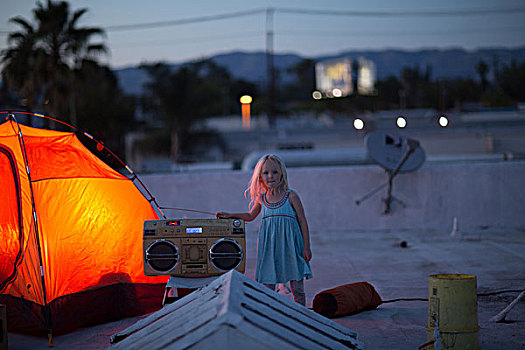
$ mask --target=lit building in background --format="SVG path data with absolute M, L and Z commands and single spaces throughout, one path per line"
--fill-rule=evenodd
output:
M 372 61 L 360 57 L 353 61 L 347 58 L 317 62 L 315 67 L 316 77 L 316 90 L 313 95 L 314 100 L 315 99 L 341 97 L 345 97 L 356 93 L 360 95 L 375 95 L 376 70 L 375 65 Z
M 357 93 L 360 95 L 374 95 L 377 93 L 375 88 L 376 76 L 376 71 L 375 64 L 371 61 L 361 57 L 356 61 L 358 62 L 357 83 Z
M 338 97 L 344 97 L 353 93 L 352 72 L 352 63 L 350 59 L 337 59 L 339 60 L 334 60 L 319 62 L 315 64 L 316 80 L 316 89 L 325 97 L 332 98 L 336 93 Z

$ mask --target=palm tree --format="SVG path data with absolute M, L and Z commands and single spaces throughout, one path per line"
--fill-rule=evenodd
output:
M 42 65 L 45 60 L 45 53 L 36 47 L 35 30 L 32 25 L 20 17 L 15 17 L 9 21 L 18 24 L 22 27 L 21 30 L 11 33 L 8 38 L 8 44 L 15 44 L 7 49 L 2 51 L 2 58 L 1 62 L 6 65 L 2 71 L 2 76 L 5 83 L 15 92 L 19 94 L 23 99 L 23 103 L 28 111 L 32 110 L 41 91 L 43 81 L 41 71 Z
M 44 106 L 45 111 L 55 116 L 62 114 L 64 119 L 67 109 L 73 116 L 75 112 L 74 102 L 75 70 L 79 68 L 83 59 L 93 57 L 97 54 L 107 52 L 104 44 L 91 44 L 90 40 L 95 35 L 104 35 L 103 30 L 99 28 L 85 27 L 78 27 L 79 19 L 88 9 L 80 9 L 71 14 L 69 4 L 64 1 L 55 2 L 48 0 L 45 5 L 41 2 L 37 2 L 37 7 L 32 11 L 37 24 L 33 26 L 21 17 L 13 18 L 12 21 L 22 26 L 22 31 L 10 34 L 10 39 L 15 45 L 6 50 L 2 61 L 6 64 L 3 73 L 13 85 L 14 89 L 28 99 L 28 93 L 22 93 L 21 85 L 27 84 L 35 87 L 39 86 L 36 82 L 45 81 L 42 92 L 45 101 Z M 28 70 L 27 74 L 23 72 L 24 67 Z M 33 93 L 40 93 L 36 89 Z
M 90 40 L 93 35 L 103 35 L 103 30 L 99 28 L 78 27 L 78 21 L 87 9 L 79 9 L 71 15 L 68 3 L 64 1 L 56 2 L 48 0 L 45 7 L 40 1 L 33 13 L 39 25 L 36 34 L 39 44 L 48 55 L 47 70 L 49 77 L 49 84 L 46 90 L 46 98 L 49 102 L 50 112 L 55 115 L 66 110 L 66 106 L 70 105 L 70 113 L 75 113 L 71 100 L 75 98 L 71 92 L 74 85 L 74 77 L 71 72 L 79 65 L 83 58 L 90 57 L 95 54 L 106 52 L 106 47 L 102 44 L 90 44 Z M 70 103 L 66 103 L 70 99 Z
M 482 90 L 483 93 L 486 92 L 488 85 L 488 81 L 487 76 L 489 69 L 488 65 L 484 61 L 480 61 L 476 66 L 476 72 L 479 74 Z

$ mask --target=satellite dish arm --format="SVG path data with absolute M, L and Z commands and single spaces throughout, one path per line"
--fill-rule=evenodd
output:
M 408 159 L 413 152 L 419 147 L 419 141 L 412 139 L 407 138 L 406 141 L 408 148 L 407 150 L 396 167 L 393 171 L 388 171 L 389 173 L 387 196 L 384 200 L 385 205 L 384 214 L 389 214 L 391 211 L 391 203 L 394 198 L 392 195 L 393 178 L 397 175 L 402 167 Z
M 419 141 L 413 139 L 407 138 L 406 141 L 408 148 L 407 150 L 394 170 L 391 172 L 390 177 L 392 178 L 397 175 L 397 174 L 408 159 L 413 152 L 418 148 L 420 144 Z

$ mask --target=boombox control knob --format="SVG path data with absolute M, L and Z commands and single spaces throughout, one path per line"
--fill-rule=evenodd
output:
M 235 227 L 239 227 L 241 225 L 241 221 L 237 219 L 236 218 L 233 222 L 233 226 Z

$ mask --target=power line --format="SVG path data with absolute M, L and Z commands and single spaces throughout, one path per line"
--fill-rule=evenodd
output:
M 350 11 L 328 10 L 318 10 L 285 8 L 260 8 L 251 10 L 215 15 L 206 16 L 175 20 L 121 25 L 111 26 L 104 28 L 108 31 L 115 31 L 136 30 L 179 25 L 221 20 L 230 18 L 241 17 L 258 14 L 265 13 L 269 10 L 276 12 L 309 15 L 323 15 L 340 16 L 363 17 L 432 17 L 457 16 L 480 15 L 498 15 L 524 13 L 525 7 L 503 9 L 493 8 L 458 9 L 454 10 L 420 11 Z
M 196 23 L 220 20 L 231 18 L 248 16 L 263 13 L 267 10 L 265 9 L 256 9 L 252 10 L 242 11 L 236 12 L 216 15 L 212 15 L 206 16 L 175 20 L 133 24 L 119 25 L 104 27 L 108 31 L 117 31 L 134 30 L 155 28 L 162 27 Z
M 265 14 L 269 9 L 277 13 L 286 13 L 302 15 L 323 15 L 336 16 L 359 17 L 442 17 L 492 15 L 505 15 L 510 14 L 525 13 L 525 7 L 507 8 L 508 9 L 494 8 L 452 9 L 446 10 L 424 11 L 354 11 L 301 9 L 277 7 L 279 8 L 258 8 L 250 10 L 213 15 L 174 20 L 142 23 L 136 23 L 103 27 L 106 30 L 111 32 L 148 29 L 197 23 L 222 20 L 232 18 L 249 16 L 259 14 Z M 0 35 L 6 35 L 11 32 L 5 29 L 0 29 Z
M 419 16 L 430 17 L 453 16 L 484 15 L 499 15 L 521 13 L 525 12 L 525 7 L 520 7 L 516 8 L 510 8 L 506 9 L 490 8 L 459 9 L 453 10 L 420 11 L 352 11 L 330 10 L 314 10 L 304 9 L 282 8 L 276 8 L 275 12 L 291 13 L 309 15 L 325 15 L 342 16 L 365 17 L 412 17 Z

